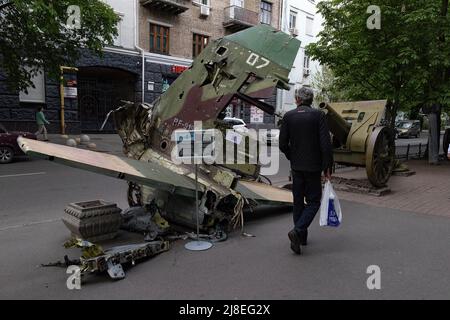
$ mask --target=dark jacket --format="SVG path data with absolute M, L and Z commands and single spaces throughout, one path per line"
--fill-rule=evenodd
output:
M 313 172 L 323 171 L 332 167 L 333 161 L 332 149 L 330 135 L 325 114 L 321 111 L 314 109 L 309 106 L 301 105 L 294 110 L 287 112 L 283 119 L 280 131 L 279 144 L 280 149 L 290 161 L 292 170 Z

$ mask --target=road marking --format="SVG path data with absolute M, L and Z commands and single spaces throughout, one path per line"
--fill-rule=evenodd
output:
M 34 173 L 31 173 L 19 174 L 5 175 L 1 175 L 0 178 L 18 177 L 25 176 L 42 175 L 47 173 L 45 172 L 38 172 Z
M 5 227 L 0 227 L 0 232 L 9 230 L 32 226 L 43 224 L 52 223 L 56 222 L 61 221 L 61 218 L 57 218 L 59 219 L 52 219 L 34 222 L 26 223 L 18 225 L 7 226 Z

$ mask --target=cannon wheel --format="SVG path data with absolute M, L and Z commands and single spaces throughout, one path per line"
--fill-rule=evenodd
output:
M 376 187 L 384 187 L 388 181 L 393 171 L 395 160 L 395 141 L 393 131 L 387 127 L 377 127 L 372 133 L 369 139 L 366 156 L 366 169 L 369 181 Z

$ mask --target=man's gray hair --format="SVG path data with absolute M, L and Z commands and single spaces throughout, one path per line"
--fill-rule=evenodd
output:
M 314 97 L 314 95 L 313 91 L 309 88 L 305 87 L 303 87 L 295 90 L 295 99 L 298 100 L 298 99 L 301 100 L 302 104 L 308 105 L 312 105 Z

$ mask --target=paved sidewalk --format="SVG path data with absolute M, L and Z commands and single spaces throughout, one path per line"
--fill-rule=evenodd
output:
M 120 136 L 117 134 L 87 134 L 90 138 L 90 142 L 95 144 L 96 148 L 92 150 L 96 151 L 114 154 L 123 155 L 122 146 L 122 142 Z M 49 134 L 49 142 L 59 144 L 65 145 L 68 139 L 58 134 Z M 70 139 L 80 138 L 81 135 L 68 135 Z M 79 144 L 77 148 L 87 149 L 87 145 L 83 144 Z
M 338 195 L 343 199 L 357 202 L 379 207 L 402 210 L 412 212 L 445 216 L 450 216 L 450 162 L 446 161 L 438 166 L 432 166 L 423 160 L 411 160 L 406 163 L 410 169 L 417 173 L 409 177 L 392 176 L 388 184 L 391 190 L 390 194 L 379 197 L 368 195 L 345 192 L 338 192 Z M 352 169 L 354 170 L 336 174 L 336 176 L 354 179 L 366 179 L 365 169 Z

